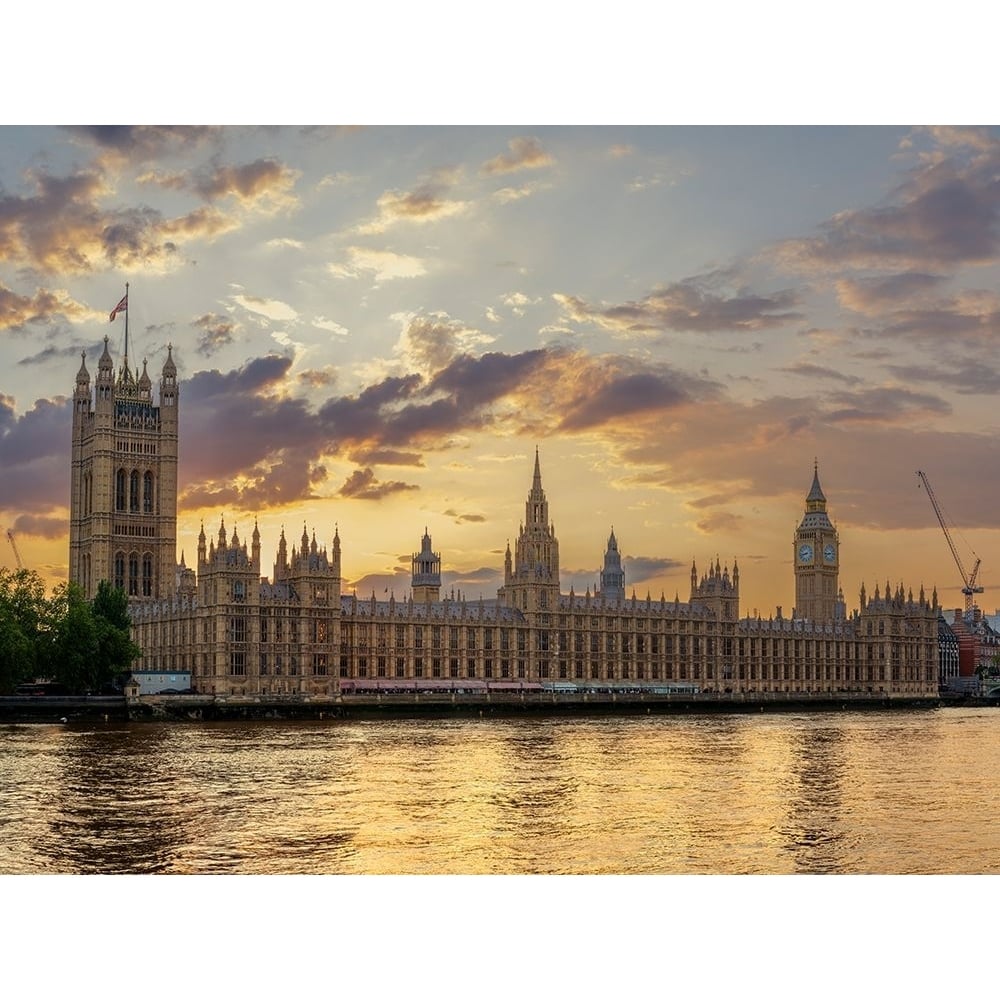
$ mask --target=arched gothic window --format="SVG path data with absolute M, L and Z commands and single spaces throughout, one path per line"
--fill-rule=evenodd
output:
M 144 553 L 142 561 L 142 597 L 152 597 L 153 570 L 152 561 L 152 555 L 148 553 Z
M 124 469 L 118 469 L 116 475 L 116 494 L 115 507 L 117 511 L 124 511 L 126 508 L 126 473 Z
M 153 513 L 153 475 L 151 471 L 145 471 L 143 478 L 143 513 L 148 514 Z
M 130 477 L 130 497 L 129 508 L 130 512 L 138 513 L 139 509 L 139 474 L 137 470 L 132 470 Z
M 114 563 L 114 587 L 118 589 L 124 589 L 125 583 L 125 559 L 123 553 L 119 552 L 115 554 Z
M 137 596 L 139 592 L 139 561 L 136 553 L 130 553 L 129 558 L 129 568 L 128 591 L 129 596 Z

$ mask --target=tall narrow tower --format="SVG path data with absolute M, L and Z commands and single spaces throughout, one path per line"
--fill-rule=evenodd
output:
M 605 601 L 614 601 L 623 602 L 625 598 L 625 590 L 624 573 L 621 563 L 621 558 L 616 537 L 612 528 L 604 558 L 604 565 L 600 575 L 600 593 Z
M 548 504 L 542 486 L 538 451 L 536 447 L 533 481 L 526 502 L 525 519 L 516 542 L 513 566 L 505 565 L 505 581 L 501 593 L 502 600 L 510 606 L 528 612 L 553 610 L 557 605 L 560 590 L 558 540 L 548 518 Z
M 814 475 L 810 491 L 807 496 L 805 513 L 795 533 L 793 559 L 795 570 L 796 598 L 794 617 L 821 622 L 829 622 L 843 616 L 843 605 L 839 599 L 839 537 L 826 512 L 827 502 L 818 478 L 818 464 L 814 464 Z
M 127 346 L 116 378 L 106 336 L 92 397 L 85 357 L 77 375 L 73 401 L 69 580 L 80 585 L 88 598 L 93 598 L 102 579 L 124 590 L 130 601 L 158 599 L 171 595 L 176 584 L 177 461 L 178 453 L 178 393 L 176 369 L 169 346 L 159 385 L 159 405 L 153 404 L 152 383 L 144 361 L 141 375 L 129 367 Z

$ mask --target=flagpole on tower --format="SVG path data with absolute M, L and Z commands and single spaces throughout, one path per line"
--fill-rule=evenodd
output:
M 126 360 L 128 357 L 128 335 L 129 331 L 128 324 L 128 300 L 129 282 L 126 282 L 126 291 L 124 299 L 125 325 L 125 350 L 124 352 Z

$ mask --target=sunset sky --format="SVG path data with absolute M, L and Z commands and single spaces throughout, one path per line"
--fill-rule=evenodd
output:
M 67 575 L 70 396 L 83 349 L 93 377 L 105 334 L 119 362 L 125 321 L 107 319 L 130 281 L 130 357 L 157 379 L 170 341 L 181 381 L 180 547 L 192 564 L 199 527 L 216 533 L 221 516 L 245 538 L 259 519 L 265 573 L 270 573 L 281 527 L 296 541 L 304 524 L 326 545 L 340 526 L 345 592 L 408 594 L 410 561 L 426 525 L 443 557 L 445 590 L 494 598 L 507 545 L 519 532 L 536 446 L 560 548 L 564 590 L 593 588 L 612 526 L 623 551 L 627 593 L 687 599 L 690 562 L 740 562 L 743 613 L 793 607 L 792 541 L 816 462 L 841 543 L 841 584 L 852 609 L 861 583 L 936 587 L 945 606 L 961 605 L 958 573 L 915 470 L 924 469 L 956 530 L 956 543 L 968 569 L 981 556 L 984 609 L 1000 606 L 1000 463 L 996 393 L 1000 385 L 1000 130 L 963 128 L 583 127 L 0 128 L 0 527 L 14 529 L 24 562 L 54 583 Z M 4 536 L 0 565 L 14 567 L 13 553 Z

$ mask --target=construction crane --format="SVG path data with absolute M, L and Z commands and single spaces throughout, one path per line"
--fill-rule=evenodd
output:
M 12 530 L 8 528 L 7 533 L 8 539 L 13 549 L 18 569 L 23 570 L 24 566 L 16 544 L 14 534 Z
M 971 574 L 967 574 L 962 561 L 952 538 L 941 508 L 926 476 L 923 472 L 918 470 L 916 474 L 921 481 L 932 504 L 938 520 L 942 528 L 963 582 L 962 592 L 965 596 L 965 618 L 970 621 L 973 615 L 974 595 L 983 593 L 984 589 L 981 585 L 977 586 L 977 579 L 981 561 L 977 555 Z

